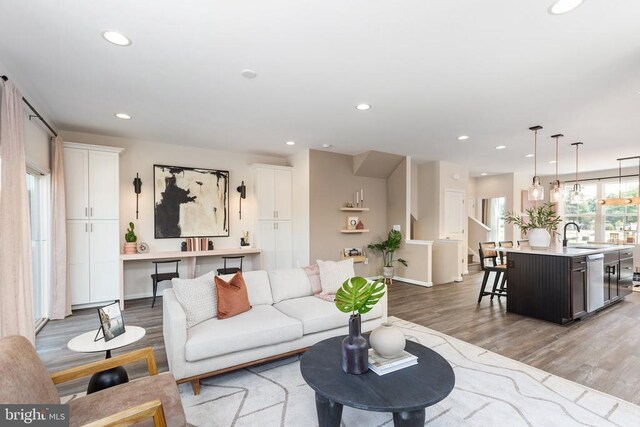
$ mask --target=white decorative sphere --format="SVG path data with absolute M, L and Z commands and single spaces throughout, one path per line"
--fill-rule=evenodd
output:
M 405 337 L 402 331 L 398 328 L 389 323 L 384 323 L 371 332 L 369 340 L 371 346 L 377 354 L 385 358 L 392 358 L 401 354 L 405 347 L 406 341 Z

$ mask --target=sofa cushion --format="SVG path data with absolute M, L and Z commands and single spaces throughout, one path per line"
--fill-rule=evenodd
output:
M 305 271 L 301 268 L 295 268 L 291 269 L 285 269 L 269 271 L 268 273 L 274 302 L 276 303 L 287 299 L 303 297 L 312 295 L 311 283 Z
M 218 302 L 217 307 L 217 315 L 218 319 L 227 319 L 252 309 L 248 298 L 247 289 L 241 271 L 238 271 L 228 282 L 218 276 L 215 276 L 215 284 Z
M 269 305 L 259 305 L 246 312 L 225 320 L 213 319 L 208 320 L 188 330 L 185 352 L 186 360 L 192 362 L 239 351 L 295 340 L 302 337 L 302 325 L 300 321 L 287 316 Z
M 305 335 L 346 326 L 350 315 L 339 311 L 336 307 L 334 303 L 323 300 L 314 296 L 305 297 L 287 300 L 281 302 L 274 305 L 275 308 L 290 317 L 301 321 L 303 326 L 303 332 Z M 377 303 L 372 310 L 362 316 L 362 321 L 367 321 L 381 317 L 383 312 L 382 303 Z
M 214 284 L 214 272 L 211 272 L 194 279 L 190 279 L 172 278 L 172 285 L 176 298 L 183 308 L 185 312 L 187 329 L 208 319 L 216 317 L 217 307 L 216 290 Z
M 70 427 L 81 426 L 150 401 L 157 399 L 161 400 L 167 426 L 186 427 L 187 423 L 179 393 L 174 377 L 169 373 L 145 377 L 123 384 L 112 387 L 84 396 L 75 398 L 69 401 Z M 135 426 L 153 426 L 152 418 L 145 421 Z
M 340 262 L 316 260 L 319 266 L 321 281 L 322 291 L 329 294 L 335 294 L 347 279 L 355 276 L 353 262 L 353 258 L 349 258 Z
M 311 265 L 303 267 L 303 268 L 307 275 L 311 284 L 312 292 L 314 294 L 319 294 L 322 290 L 321 282 L 320 273 L 319 267 L 317 263 Z
M 265 304 L 269 305 L 273 304 L 273 300 L 271 290 L 269 279 L 267 272 L 263 270 L 258 270 L 254 271 L 249 271 L 243 272 L 243 276 L 247 289 L 250 304 L 255 307 L 257 305 Z M 218 276 L 228 282 L 233 276 L 233 274 Z

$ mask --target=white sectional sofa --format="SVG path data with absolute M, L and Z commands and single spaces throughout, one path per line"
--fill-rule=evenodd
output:
M 272 271 L 250 271 L 243 274 L 252 308 L 248 311 L 224 320 L 212 318 L 187 329 L 185 312 L 172 289 L 165 289 L 163 296 L 163 333 L 170 371 L 179 383 L 192 382 L 195 394 L 199 394 L 199 379 L 284 356 L 302 352 L 315 343 L 327 338 L 348 333 L 348 314 L 340 312 L 333 303 L 314 296 L 308 277 L 303 269 L 289 269 Z M 387 319 L 387 295 L 368 313 L 362 316 L 362 332 L 370 331 Z M 222 276 L 226 281 L 232 276 Z

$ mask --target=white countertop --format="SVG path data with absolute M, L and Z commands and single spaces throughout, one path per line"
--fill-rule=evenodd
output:
M 507 252 L 513 252 L 527 254 L 559 256 L 571 257 L 578 256 L 582 256 L 628 249 L 633 250 L 636 245 L 584 245 L 564 247 L 557 245 L 544 250 L 532 249 L 527 247 L 523 248 L 503 248 Z

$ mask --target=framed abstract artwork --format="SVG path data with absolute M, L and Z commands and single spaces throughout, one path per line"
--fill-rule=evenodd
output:
M 155 238 L 216 237 L 229 237 L 229 171 L 161 165 L 154 165 L 154 220 Z

